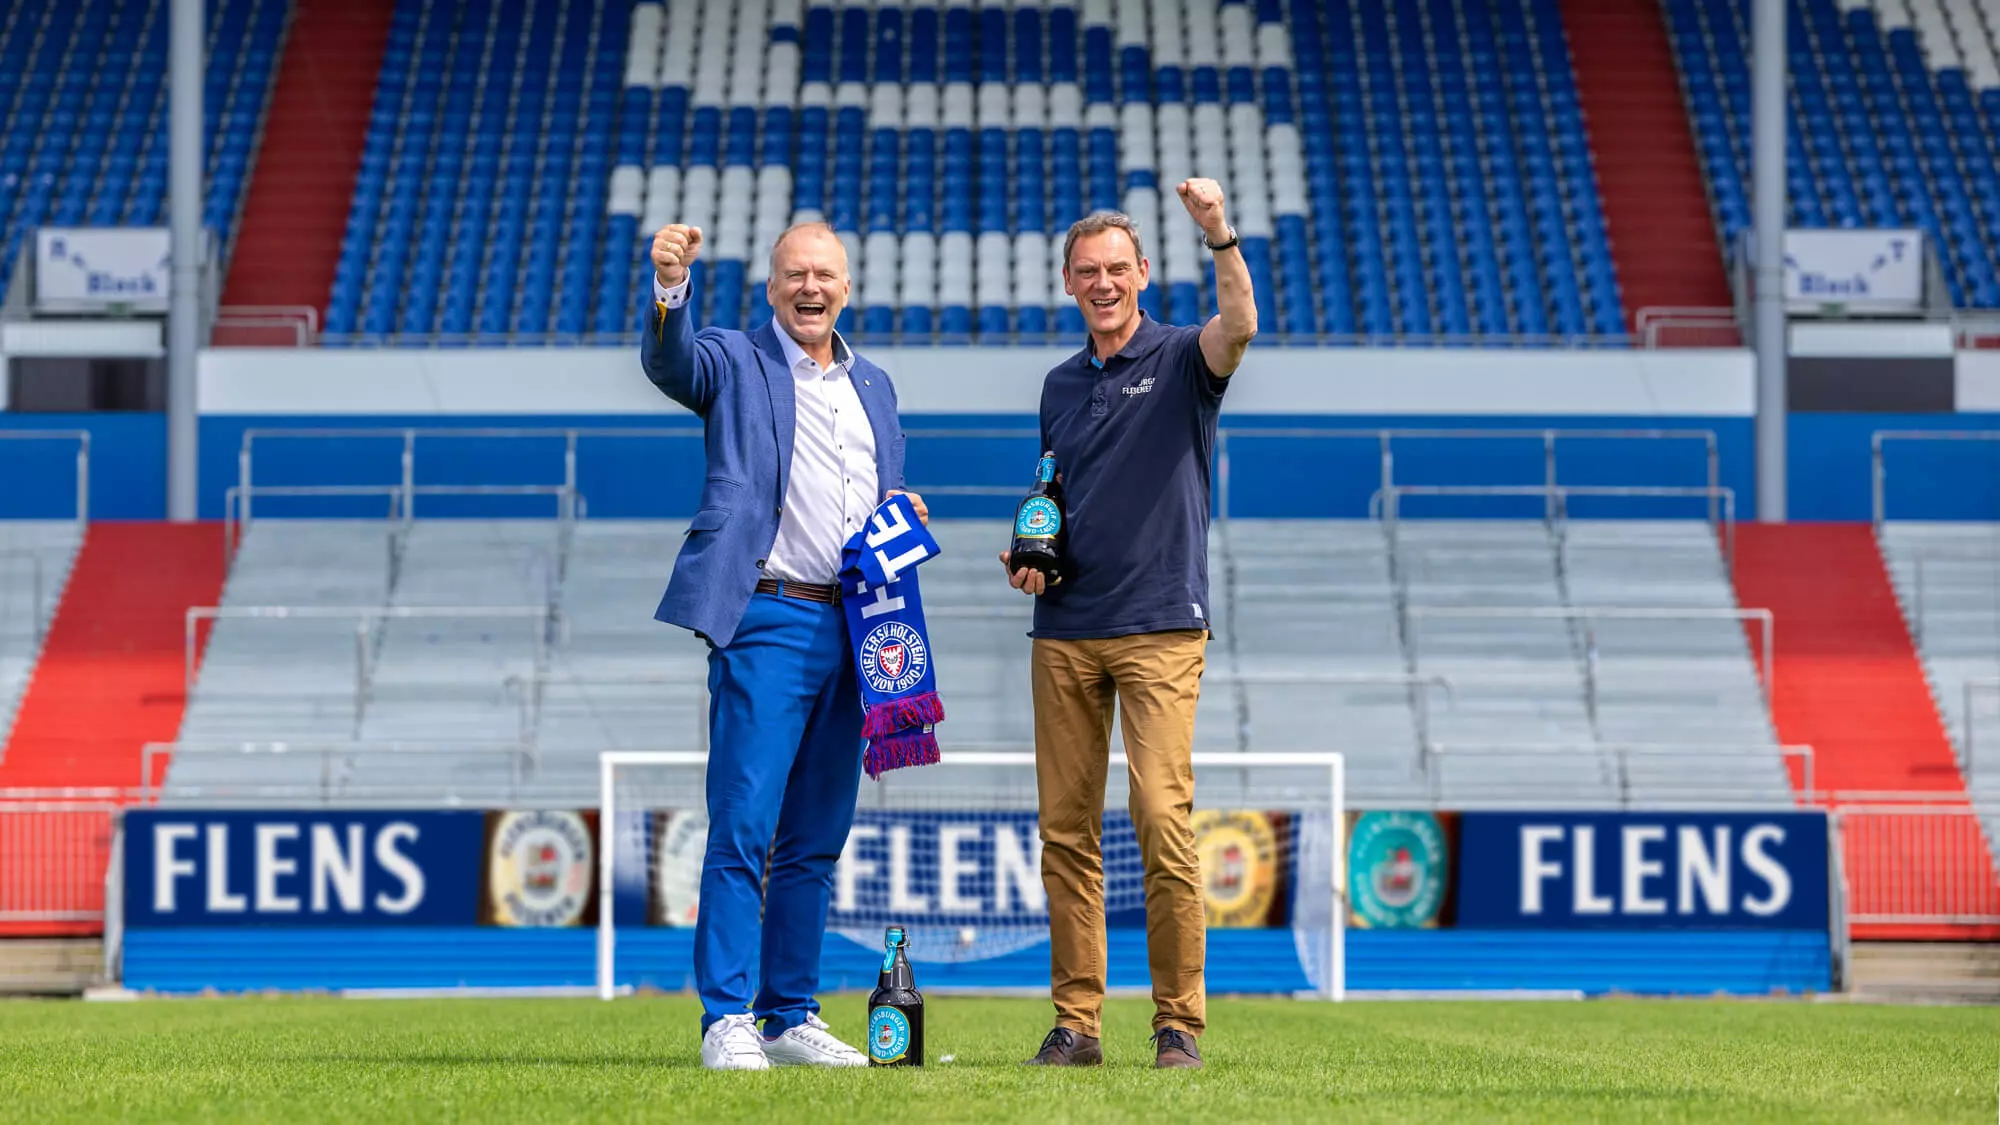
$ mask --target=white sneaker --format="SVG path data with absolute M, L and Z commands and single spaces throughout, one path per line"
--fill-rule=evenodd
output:
M 759 1038 L 764 1055 L 772 1065 L 781 1066 L 803 1065 L 833 1067 L 863 1067 L 868 1065 L 868 1059 L 862 1052 L 840 1041 L 831 1034 L 829 1025 L 814 1014 L 808 1014 L 805 1023 L 791 1028 L 775 1039 Z
M 747 1013 L 724 1016 L 711 1024 L 702 1041 L 701 1056 L 703 1067 L 715 1070 L 765 1070 L 770 1066 L 761 1044 L 762 1037 L 757 1030 L 754 1017 Z

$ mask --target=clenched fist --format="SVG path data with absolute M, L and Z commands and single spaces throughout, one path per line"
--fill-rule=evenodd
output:
M 1226 242 L 1230 236 L 1230 229 L 1224 214 L 1224 194 L 1218 182 L 1207 178 L 1195 178 L 1183 181 L 1178 186 L 1177 191 L 1190 216 L 1198 223 L 1211 243 Z
M 660 285 L 670 289 L 680 284 L 688 276 L 688 268 L 698 256 L 704 238 L 700 228 L 679 224 L 671 224 L 659 229 L 653 241 L 650 254 Z

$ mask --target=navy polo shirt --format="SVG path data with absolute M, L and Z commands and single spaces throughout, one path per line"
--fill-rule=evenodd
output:
M 1164 326 L 1141 313 L 1141 325 L 1121 350 L 1100 364 L 1089 345 L 1046 375 L 1040 409 L 1043 449 L 1053 449 L 1061 476 L 1068 530 L 1068 573 L 1064 581 L 1036 599 L 1033 637 L 1055 639 L 1106 638 L 1173 630 L 1209 628 L 1207 545 L 1211 487 L 1210 467 L 1222 396 L 1228 381 L 1211 374 L 1199 346 L 1199 328 Z

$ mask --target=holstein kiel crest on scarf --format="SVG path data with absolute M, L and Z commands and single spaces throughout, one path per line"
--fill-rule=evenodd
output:
M 916 567 L 941 553 L 938 545 L 923 526 L 907 497 L 896 495 L 883 502 L 865 526 L 844 547 L 840 582 L 864 709 L 863 736 L 868 742 L 863 763 L 871 779 L 892 768 L 935 763 L 941 759 L 933 725 L 944 719 L 926 633 Z

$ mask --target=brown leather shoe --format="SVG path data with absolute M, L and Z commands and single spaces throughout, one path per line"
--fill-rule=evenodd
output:
M 1068 1028 L 1056 1027 L 1045 1037 L 1036 1055 L 1023 1064 L 1033 1066 L 1098 1066 L 1103 1062 L 1099 1037 L 1087 1036 Z
M 1156 1050 L 1155 1067 L 1161 1069 L 1200 1069 L 1204 1065 L 1193 1036 L 1177 1028 L 1161 1028 L 1152 1035 Z

